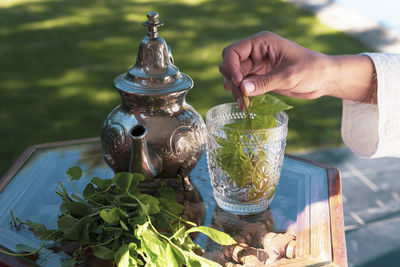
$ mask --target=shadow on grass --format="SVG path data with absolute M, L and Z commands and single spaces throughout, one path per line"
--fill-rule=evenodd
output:
M 250 2 L 238 0 L 188 0 L 172 1 L 96 0 L 92 1 L 66 0 L 55 1 L 39 0 L 35 1 L 9 1 L 0 5 L 0 124 L 0 173 L 4 172 L 25 148 L 33 144 L 70 139 L 98 136 L 102 123 L 109 112 L 120 102 L 118 93 L 112 86 L 112 80 L 135 62 L 139 42 L 146 35 L 146 30 L 142 25 L 148 11 L 157 11 L 166 25 L 159 31 L 172 49 L 176 65 L 195 80 L 195 86 L 186 99 L 204 116 L 209 107 L 234 100 L 230 94 L 222 89 L 222 79 L 218 71 L 222 48 L 237 40 L 263 30 L 273 31 L 312 49 L 331 54 L 364 52 L 366 48 L 346 35 L 334 31 L 323 26 L 310 14 L 297 9 L 285 2 L 277 0 L 254 0 Z M 289 112 L 290 121 L 288 143 L 288 150 L 325 146 L 340 145 L 340 101 L 328 98 L 313 101 L 287 100 L 295 109 Z

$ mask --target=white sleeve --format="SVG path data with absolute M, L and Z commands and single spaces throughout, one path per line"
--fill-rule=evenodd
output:
M 378 105 L 374 105 L 351 101 L 347 100 L 343 100 L 342 126 L 341 132 L 344 143 L 359 157 L 368 157 L 373 158 L 389 156 L 392 157 L 400 157 L 400 55 L 394 54 L 372 53 L 364 53 L 372 59 L 377 73 L 377 101 Z

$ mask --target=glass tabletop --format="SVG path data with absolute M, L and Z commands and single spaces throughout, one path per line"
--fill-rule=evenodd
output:
M 260 214 L 247 216 L 231 215 L 218 208 L 213 196 L 206 160 L 205 153 L 191 174 L 191 180 L 200 193 L 205 212 L 203 220 L 205 226 L 211 226 L 235 236 L 240 234 L 244 235 L 246 231 L 253 231 L 252 236 L 260 235 L 264 232 L 292 232 L 297 236 L 296 259 L 285 259 L 288 263 L 297 261 L 300 266 L 319 265 L 332 262 L 332 251 L 327 169 L 322 167 L 316 166 L 289 156 L 285 157 L 281 177 L 275 193 L 275 197 L 268 210 Z M 82 190 L 92 177 L 112 178 L 114 174 L 104 161 L 100 143 L 98 139 L 94 140 L 47 146 L 36 146 L 20 163 L 8 177 L 4 177 L 0 188 L 0 246 L 15 252 L 16 244 L 22 244 L 33 247 L 39 247 L 43 241 L 35 237 L 33 233 L 27 230 L 18 231 L 10 226 L 11 217 L 10 210 L 14 211 L 18 218 L 24 220 L 28 219 L 43 224 L 49 229 L 57 229 L 57 221 L 61 199 L 54 193 L 58 182 L 62 182 L 70 193 L 74 191 L 66 175 L 66 171 L 72 166 L 80 166 L 84 172 L 82 180 L 74 181 L 78 189 Z M 65 255 L 46 250 L 36 263 L 41 266 L 61 266 L 61 260 Z M 214 243 L 203 235 L 199 235 L 195 241 L 208 251 L 217 249 Z M 317 259 L 310 262 L 310 258 Z M 7 179 L 8 185 L 3 181 Z

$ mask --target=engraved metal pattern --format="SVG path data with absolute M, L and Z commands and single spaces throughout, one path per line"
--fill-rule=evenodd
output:
M 205 124 L 202 118 L 185 100 L 186 93 L 193 87 L 193 81 L 188 75 L 181 73 L 174 64 L 171 52 L 164 39 L 158 35 L 157 27 L 164 25 L 158 18 L 158 14 L 154 12 L 148 12 L 148 19 L 144 24 L 148 29 L 147 35 L 141 40 L 136 62 L 126 73 L 120 75 L 115 79 L 114 83 L 121 96 L 122 104 L 114 109 L 108 116 L 103 125 L 101 135 L 102 145 L 106 161 L 114 172 L 128 171 L 130 165 L 132 170 L 143 170 L 148 179 L 159 177 L 171 177 L 179 175 L 186 181 L 186 187 L 190 187 L 189 182 L 189 174 L 196 165 L 205 150 Z M 137 126 L 142 127 L 145 134 L 138 139 L 130 134 L 132 129 Z M 132 153 L 132 148 L 139 150 Z M 142 166 L 136 161 L 142 161 Z

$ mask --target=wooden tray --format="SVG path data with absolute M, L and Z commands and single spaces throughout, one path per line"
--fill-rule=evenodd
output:
M 296 259 L 282 259 L 275 264 L 279 266 L 347 266 L 346 246 L 343 225 L 343 215 L 341 193 L 340 175 L 338 169 L 286 155 L 280 180 L 276 190 L 275 197 L 268 210 L 262 214 L 250 216 L 236 216 L 227 213 L 218 208 L 214 199 L 210 182 L 205 154 L 192 173 L 191 178 L 195 186 L 199 189 L 205 208 L 204 225 L 215 227 L 235 235 L 244 224 L 258 222 L 265 224 L 267 231 L 280 232 L 292 231 L 296 233 Z M 23 244 L 33 247 L 39 247 L 42 242 L 29 231 L 17 231 L 10 226 L 10 209 L 14 210 L 17 216 L 23 220 L 27 219 L 44 224 L 49 229 L 55 229 L 61 200 L 55 193 L 56 184 L 60 181 L 66 185 L 68 190 L 73 192 L 65 173 L 70 166 L 80 166 L 84 171 L 84 178 L 75 183 L 79 189 L 83 189 L 89 179 L 95 176 L 106 178 L 113 177 L 113 173 L 104 162 L 100 143 L 98 138 L 87 139 L 39 145 L 28 148 L 0 180 L 0 246 L 13 252 L 17 244 Z M 42 266 L 59 266 L 64 255 L 47 250 L 36 263 L 20 258 L 16 258 L 0 253 L 0 266 L 28 266 L 35 264 Z M 195 240 L 207 250 L 216 249 L 205 236 L 200 236 Z

